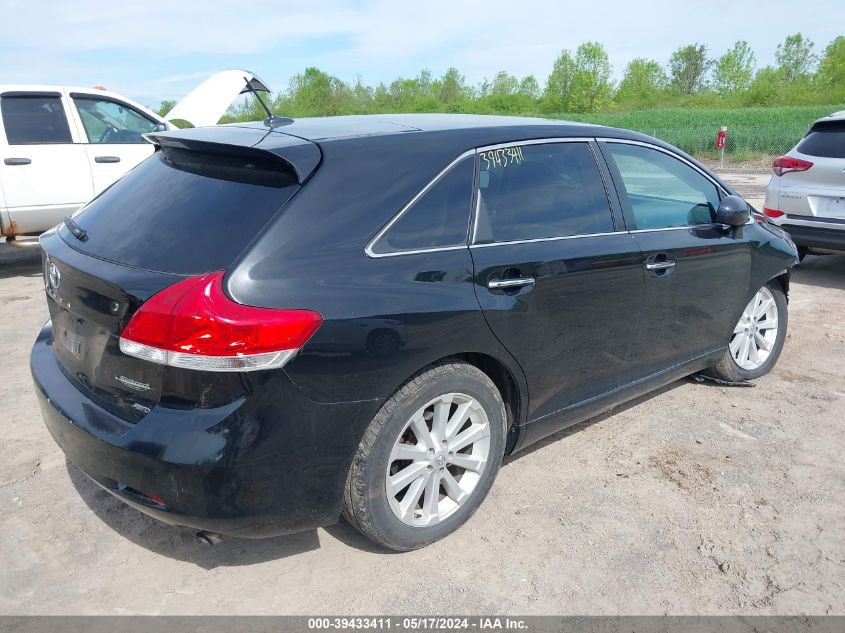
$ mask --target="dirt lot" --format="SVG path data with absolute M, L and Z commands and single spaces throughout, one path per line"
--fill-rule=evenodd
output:
M 685 380 L 551 439 L 505 464 L 487 502 L 461 531 L 424 550 L 401 555 L 378 552 L 346 525 L 265 541 L 227 541 L 212 547 L 199 543 L 190 532 L 162 525 L 112 499 L 66 461 L 40 420 L 27 366 L 30 345 L 46 316 L 37 254 L 0 246 L 0 339 L 6 341 L 0 378 L 0 612 L 21 614 L 414 613 L 518 613 L 628 614 L 771 613 L 845 614 L 845 432 L 845 257 L 809 257 L 794 276 L 790 310 L 790 334 L 777 370 L 751 388 L 727 388 Z

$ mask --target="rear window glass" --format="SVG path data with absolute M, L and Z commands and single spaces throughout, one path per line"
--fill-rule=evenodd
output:
M 845 121 L 832 123 L 817 124 L 797 146 L 797 151 L 806 155 L 831 158 L 845 158 Z
M 406 210 L 372 246 L 372 252 L 378 254 L 455 246 L 466 244 L 471 208 L 473 177 L 473 158 L 467 158 L 452 168 Z
M 64 226 L 60 230 L 63 238 L 75 248 L 109 260 L 146 269 L 183 274 L 193 274 L 223 269 L 229 266 L 274 214 L 282 207 L 298 188 L 292 174 L 284 169 L 284 163 L 271 159 L 203 153 L 173 148 L 163 148 L 131 171 L 74 216 L 74 221 L 88 233 L 85 241 L 76 240 Z
M 10 145 L 72 143 L 69 125 L 59 96 L 16 96 L 0 98 L 0 107 L 7 140 Z

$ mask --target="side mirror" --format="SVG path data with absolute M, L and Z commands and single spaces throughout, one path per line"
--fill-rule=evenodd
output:
M 738 196 L 730 195 L 722 199 L 716 214 L 715 222 L 732 226 L 742 226 L 748 222 L 750 215 L 750 207 L 747 202 Z
M 164 123 L 163 122 L 159 122 L 156 126 L 154 131 L 157 132 L 164 132 L 168 130 L 168 126 Z

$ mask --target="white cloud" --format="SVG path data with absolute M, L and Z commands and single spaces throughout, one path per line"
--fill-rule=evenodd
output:
M 597 40 L 606 46 L 618 78 L 631 58 L 645 56 L 666 63 L 673 49 L 690 42 L 705 42 L 716 56 L 738 39 L 748 39 L 762 64 L 772 63 L 775 47 L 788 33 L 803 31 L 821 48 L 843 30 L 845 7 L 841 0 L 822 0 L 804 11 L 788 0 L 760 2 L 663 0 L 649 2 L 522 0 L 517 2 L 441 0 L 414 3 L 383 0 L 340 1 L 270 0 L 153 0 L 122 3 L 0 0 L 0 81 L 38 81 L 62 83 L 104 83 L 131 96 L 150 95 L 151 100 L 182 95 L 202 77 L 221 67 L 249 67 L 277 88 L 283 88 L 289 76 L 312 64 L 350 81 L 360 74 L 367 83 L 414 75 L 425 66 L 437 73 L 456 65 L 473 83 L 502 69 L 518 75 L 535 74 L 543 82 L 561 48 L 575 49 L 582 41 Z

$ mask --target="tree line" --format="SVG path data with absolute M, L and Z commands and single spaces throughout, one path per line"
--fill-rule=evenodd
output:
M 776 50 L 776 64 L 758 68 L 754 52 L 746 41 L 738 41 L 719 57 L 712 57 L 706 44 L 694 43 L 676 49 L 665 65 L 653 59 L 638 58 L 629 62 L 619 83 L 612 81 L 613 71 L 605 46 L 597 42 L 584 42 L 573 51 L 562 50 L 543 86 L 533 74 L 520 78 L 503 70 L 473 86 L 456 68 L 450 68 L 439 78 L 426 69 L 413 78 L 398 78 L 388 84 L 365 85 L 360 76 L 352 84 L 311 66 L 290 79 L 288 88 L 268 98 L 272 111 L 292 117 L 401 112 L 445 112 L 510 114 L 588 113 L 661 107 L 725 107 L 830 104 L 845 103 L 845 36 L 839 36 L 817 54 L 814 42 L 798 33 L 786 37 Z M 264 116 L 259 104 L 251 100 L 235 108 L 227 117 L 228 121 L 257 119 Z M 166 113 L 173 105 L 172 100 L 161 103 L 160 113 Z

